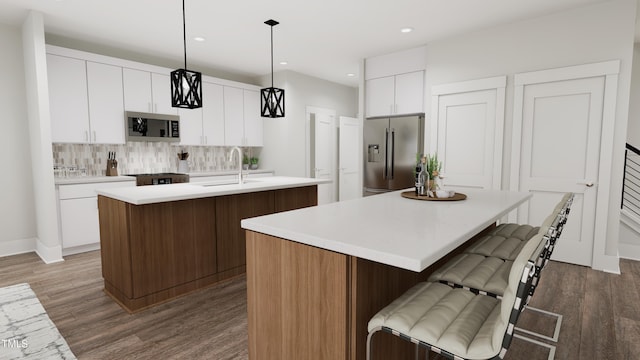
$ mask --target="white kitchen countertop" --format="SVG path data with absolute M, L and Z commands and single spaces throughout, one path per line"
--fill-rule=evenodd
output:
M 236 183 L 229 184 L 228 181 L 216 181 L 196 183 L 188 183 L 148 186 L 143 186 L 119 188 L 100 189 L 96 190 L 98 194 L 115 199 L 137 205 L 193 199 L 234 194 L 291 188 L 328 183 L 331 180 L 309 178 L 305 178 L 274 176 L 246 179 L 244 184 L 240 185 Z
M 63 177 L 55 178 L 55 184 L 58 185 L 80 184 L 91 183 L 109 182 L 130 181 L 135 181 L 135 177 L 123 175 L 118 176 L 81 176 Z M 223 171 L 197 172 L 188 173 L 189 176 L 194 178 L 201 177 L 214 176 L 237 175 L 238 171 L 235 170 Z M 274 170 L 266 169 L 257 169 L 255 170 L 243 170 L 243 173 L 248 175 L 255 174 L 261 174 L 274 173 Z
M 221 171 L 199 172 L 190 172 L 187 174 L 191 177 L 200 177 L 215 176 L 234 175 L 238 175 L 238 170 L 219 170 Z M 257 169 L 255 170 L 243 170 L 243 173 L 248 175 L 255 174 L 259 174 L 274 173 L 274 170 L 266 169 Z
M 58 185 L 84 184 L 92 183 L 113 182 L 131 181 L 135 182 L 135 177 L 127 176 L 76 176 L 78 177 L 55 178 L 55 184 Z
M 420 272 L 529 199 L 532 194 L 525 192 L 478 190 L 465 189 L 461 191 L 468 196 L 464 201 L 423 201 L 403 198 L 400 191 L 269 215 L 241 220 L 243 228 L 301 243 L 413 271 Z

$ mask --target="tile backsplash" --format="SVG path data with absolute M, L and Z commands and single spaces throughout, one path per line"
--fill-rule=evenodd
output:
M 54 167 L 58 168 L 55 176 L 104 176 L 106 172 L 106 165 L 108 152 L 116 152 L 116 159 L 118 163 L 118 174 L 122 175 L 127 174 L 167 172 L 177 172 L 178 166 L 178 158 L 177 154 L 181 151 L 188 152 L 189 172 L 211 172 L 237 169 L 236 161 L 229 161 L 229 153 L 233 147 L 207 146 L 181 146 L 163 142 L 129 142 L 122 145 L 54 143 L 53 147 Z M 260 148 L 243 148 L 243 154 L 249 157 L 258 156 Z

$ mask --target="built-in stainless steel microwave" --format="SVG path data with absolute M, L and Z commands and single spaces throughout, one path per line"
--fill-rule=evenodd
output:
M 126 141 L 155 141 L 176 142 L 180 142 L 180 131 L 179 116 L 175 115 L 134 112 L 125 112 Z

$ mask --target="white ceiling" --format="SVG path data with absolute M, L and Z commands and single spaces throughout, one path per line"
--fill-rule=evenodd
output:
M 270 73 L 270 29 L 263 21 L 273 18 L 281 23 L 274 27 L 274 70 L 290 70 L 352 86 L 357 86 L 360 59 L 423 45 L 431 41 L 500 24 L 518 21 L 607 0 L 315 0 L 229 0 L 225 1 L 199 0 L 186 0 L 186 13 L 188 69 L 198 70 L 199 66 L 247 76 L 260 76 Z M 182 2 L 178 0 L 0 0 L 0 22 L 16 25 L 21 24 L 30 8 L 44 13 L 46 32 L 58 36 L 160 58 L 179 63 L 183 60 L 182 29 Z M 404 27 L 413 27 L 414 31 L 405 35 L 399 31 Z M 195 42 L 193 36 L 203 36 L 207 41 Z M 357 77 L 347 77 L 346 73 L 355 73 Z M 279 65 L 285 59 L 289 65 Z

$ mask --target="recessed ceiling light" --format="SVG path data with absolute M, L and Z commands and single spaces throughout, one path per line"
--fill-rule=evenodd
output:
M 289 63 L 286 61 L 282 61 L 278 64 L 282 65 L 286 65 Z
M 403 33 L 409 33 L 413 31 L 414 29 L 411 27 L 406 27 L 399 30 Z
M 196 41 L 201 42 L 205 41 L 205 38 L 203 37 L 197 36 L 193 38 Z
M 353 73 L 348 73 L 347 76 L 350 77 L 355 77 L 355 74 Z

